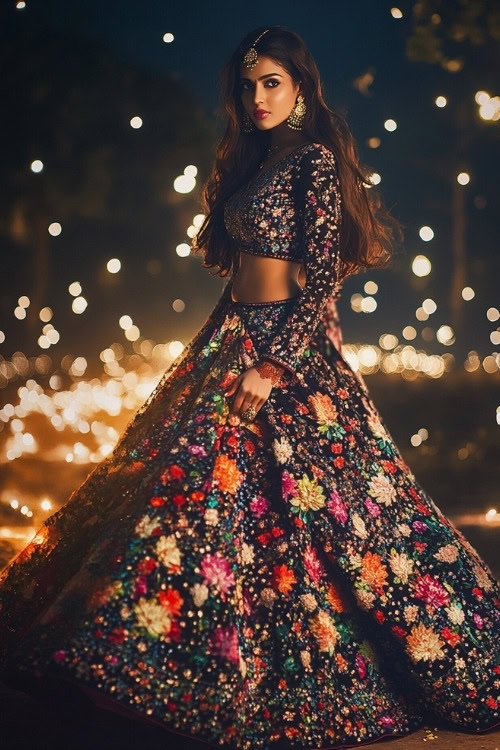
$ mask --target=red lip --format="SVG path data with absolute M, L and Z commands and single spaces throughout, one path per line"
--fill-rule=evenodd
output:
M 255 109 L 254 115 L 264 114 L 265 113 L 269 113 L 268 111 L 261 109 L 257 109 L 256 111 Z

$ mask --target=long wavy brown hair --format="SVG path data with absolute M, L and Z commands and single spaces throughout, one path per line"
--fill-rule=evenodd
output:
M 302 133 L 311 142 L 321 143 L 332 151 L 336 159 L 342 202 L 342 224 L 340 236 L 341 275 L 342 279 L 363 269 L 386 266 L 392 256 L 395 235 L 403 241 L 402 224 L 383 207 L 381 198 L 370 185 L 370 170 L 359 163 L 355 141 L 344 118 L 328 108 L 323 99 L 321 77 L 316 64 L 303 39 L 294 31 L 282 26 L 274 26 L 257 42 L 256 49 L 259 54 L 270 58 L 284 68 L 296 84 L 301 81 L 306 110 Z M 238 87 L 242 57 L 266 27 L 259 27 L 246 35 L 223 66 L 220 78 L 220 93 L 227 122 L 225 131 L 217 147 L 214 167 L 202 189 L 201 202 L 205 218 L 192 243 L 192 249 L 195 254 L 203 254 L 203 268 L 219 267 L 218 275 L 224 277 L 232 270 L 236 255 L 236 248 L 224 225 L 224 204 L 232 194 L 258 171 L 259 164 L 264 160 L 270 143 L 270 132 L 261 132 L 256 128 L 249 134 L 242 131 L 243 108 Z

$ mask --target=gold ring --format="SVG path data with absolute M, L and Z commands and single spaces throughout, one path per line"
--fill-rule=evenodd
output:
M 257 414 L 257 410 L 254 406 L 250 406 L 243 412 L 242 413 L 243 418 L 249 421 L 251 421 L 255 418 Z

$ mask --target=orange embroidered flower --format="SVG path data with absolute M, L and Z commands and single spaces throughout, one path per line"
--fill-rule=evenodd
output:
M 387 569 L 383 566 L 379 555 L 368 551 L 363 558 L 361 576 L 362 581 L 369 585 L 370 587 L 378 589 L 387 584 Z
M 184 601 L 179 592 L 171 587 L 170 587 L 165 591 L 161 590 L 158 595 L 158 599 L 160 603 L 167 611 L 170 615 L 179 615 Z
M 292 570 L 285 565 L 274 566 L 274 583 L 277 590 L 284 594 L 288 595 L 291 592 L 293 584 L 297 583 L 297 579 L 295 578 L 293 570 Z
M 310 629 L 317 641 L 319 650 L 322 651 L 326 651 L 332 654 L 339 637 L 338 631 L 333 621 L 326 611 L 320 610 L 317 615 L 309 620 Z
M 198 491 L 195 491 L 191 493 L 191 500 L 195 502 L 199 502 L 203 500 L 205 496 L 206 495 L 202 492 Z
M 348 611 L 344 601 L 340 590 L 334 583 L 330 582 L 327 587 L 327 600 L 334 610 L 334 611 L 339 613 L 341 612 Z
M 228 492 L 232 494 L 236 493 L 240 486 L 243 479 L 243 475 L 238 469 L 235 461 L 225 454 L 221 454 L 216 457 L 213 473 L 214 479 L 218 482 L 219 488 L 223 491 Z
M 338 652 L 335 656 L 336 661 L 338 669 L 342 672 L 347 670 L 348 665 L 347 662 L 343 656 L 339 653 Z
M 308 397 L 308 402 L 315 417 L 319 424 L 331 426 L 336 423 L 338 418 L 337 410 L 330 397 L 326 394 L 316 393 L 313 397 L 312 395 Z

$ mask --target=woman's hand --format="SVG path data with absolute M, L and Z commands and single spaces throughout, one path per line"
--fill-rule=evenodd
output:
M 254 366 L 237 376 L 229 388 L 225 393 L 226 397 L 236 394 L 232 407 L 232 413 L 237 414 L 241 417 L 247 408 L 253 406 L 258 412 L 269 396 L 273 386 L 271 378 L 263 378 L 255 367 Z

